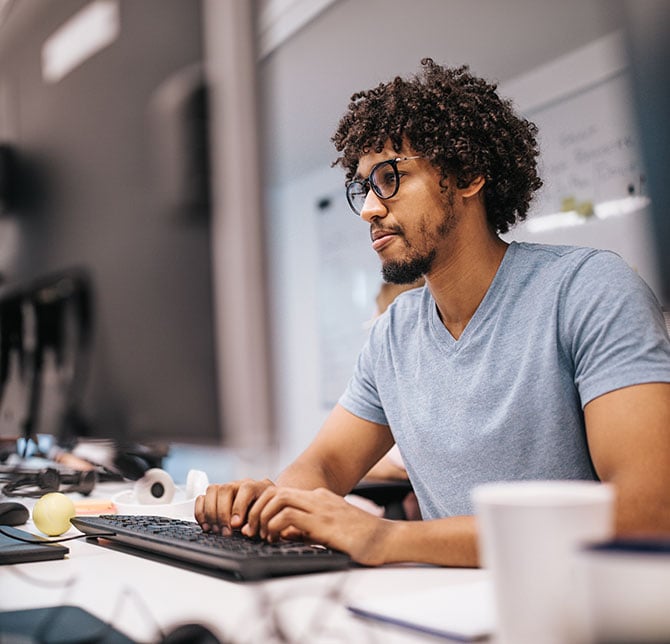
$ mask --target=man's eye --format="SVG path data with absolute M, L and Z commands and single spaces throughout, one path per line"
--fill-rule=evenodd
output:
M 396 183 L 396 177 L 395 173 L 391 170 L 380 173 L 381 176 L 376 177 L 378 186 L 383 189 L 384 192 L 392 191 L 395 187 Z

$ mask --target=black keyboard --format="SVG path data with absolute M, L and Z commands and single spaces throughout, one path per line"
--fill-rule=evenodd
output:
M 255 580 L 269 577 L 341 569 L 348 567 L 351 561 L 347 554 L 317 545 L 312 545 L 294 541 L 284 541 L 273 543 L 247 537 L 236 531 L 230 536 L 203 532 L 199 525 L 194 522 L 157 516 L 135 515 L 101 515 L 88 517 L 80 516 L 72 519 L 71 523 L 82 532 L 93 536 L 165 557 L 180 562 L 229 573 L 242 580 Z

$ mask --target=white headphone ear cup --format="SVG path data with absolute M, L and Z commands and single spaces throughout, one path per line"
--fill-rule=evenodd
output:
M 152 468 L 147 471 L 142 478 L 136 481 L 134 488 L 134 494 L 138 503 L 147 505 L 166 504 L 171 502 L 175 493 L 175 485 L 170 475 L 165 471 L 159 468 Z

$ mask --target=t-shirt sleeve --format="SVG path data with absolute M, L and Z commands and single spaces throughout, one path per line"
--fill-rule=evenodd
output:
M 565 283 L 561 294 L 562 340 L 567 359 L 573 361 L 575 383 L 580 394 L 582 406 L 602 394 L 627 386 L 652 382 L 670 382 L 670 344 L 661 309 L 651 289 L 618 255 L 610 252 L 595 252 L 588 256 Z
M 376 384 L 375 371 L 376 358 L 377 354 L 376 348 L 382 340 L 386 327 L 386 316 L 381 316 L 373 326 L 367 341 L 360 353 L 353 373 L 344 392 L 337 403 L 355 415 L 369 421 L 386 425 L 388 422 L 381 402 Z

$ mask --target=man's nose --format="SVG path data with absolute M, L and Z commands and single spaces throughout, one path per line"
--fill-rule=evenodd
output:
M 385 217 L 387 213 L 387 209 L 383 200 L 379 198 L 371 188 L 367 194 L 360 215 L 361 219 L 362 219 L 369 223 L 374 219 Z

